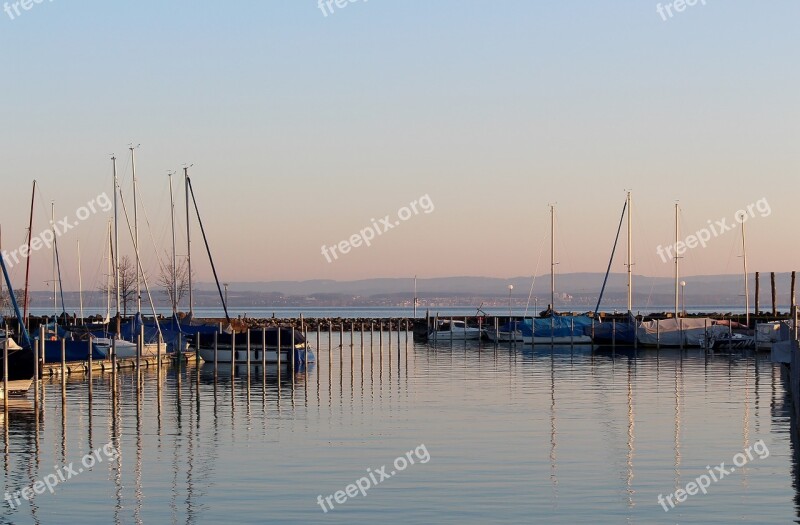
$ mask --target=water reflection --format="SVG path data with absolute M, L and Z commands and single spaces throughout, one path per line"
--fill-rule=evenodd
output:
M 421 346 L 384 331 L 353 331 L 338 326 L 317 351 L 319 362 L 295 371 L 279 365 L 184 364 L 163 369 L 98 373 L 90 380 L 74 377 L 47 379 L 41 386 L 40 396 L 11 402 L 2 417 L 5 487 L 14 491 L 33 484 L 57 465 L 67 464 L 110 442 L 120 455 L 75 482 L 52 494 L 37 495 L 14 512 L 4 508 L 3 519 L 36 523 L 62 506 L 90 506 L 97 523 L 202 522 L 224 510 L 241 512 L 244 520 L 257 519 L 264 506 L 301 517 L 287 521 L 306 522 L 306 507 L 293 507 L 294 493 L 285 493 L 272 479 L 283 477 L 295 490 L 314 480 L 316 464 L 328 461 L 324 446 L 341 447 L 369 442 L 370 434 L 389 440 L 408 425 L 418 435 L 436 431 L 461 423 L 446 416 L 472 406 L 465 400 L 458 406 L 447 393 L 464 388 L 462 396 L 476 395 L 497 410 L 506 410 L 498 401 L 509 403 L 508 412 L 508 429 L 525 437 L 526 449 L 514 451 L 514 460 L 525 467 L 539 494 L 546 499 L 547 516 L 568 515 L 575 507 L 576 462 L 588 461 L 582 443 L 588 433 L 593 448 L 611 464 L 604 480 L 616 494 L 618 507 L 607 505 L 633 522 L 655 522 L 641 517 L 654 510 L 653 492 L 683 485 L 697 470 L 689 458 L 697 455 L 698 399 L 735 418 L 737 447 L 745 448 L 770 431 L 789 442 L 795 517 L 800 517 L 800 456 L 795 423 L 778 369 L 749 355 L 708 356 L 681 350 L 601 351 L 587 347 L 534 347 L 457 342 L 452 345 Z M 451 460 L 457 473 L 472 460 L 455 440 L 450 451 L 441 451 L 441 465 Z M 497 468 L 481 464 L 470 483 L 509 469 L 498 446 Z M 742 471 L 739 486 L 745 492 L 756 487 L 756 465 Z M 499 435 L 493 426 L 470 420 L 471 431 L 490 440 Z M 279 457 L 290 452 L 295 441 L 307 455 L 307 464 Z M 512 501 L 540 518 L 546 511 L 520 498 Z M 666 485 L 654 486 L 647 481 L 663 468 L 667 473 Z M 469 496 L 452 491 L 443 502 L 447 507 Z M 443 412 L 429 420 L 422 416 L 434 404 L 441 403 Z M 721 461 L 737 450 L 727 446 L 712 453 Z M 237 491 L 245 492 L 236 502 L 218 499 Z M 264 501 L 261 511 L 248 498 L 258 494 Z M 767 395 L 771 411 L 762 411 L 762 395 Z M 379 514 L 367 511 L 364 521 L 375 521 Z M 261 462 L 266 466 L 255 474 L 250 467 Z M 425 477 L 409 479 L 408 484 L 425 483 Z M 599 490 L 598 479 L 590 480 L 590 490 Z

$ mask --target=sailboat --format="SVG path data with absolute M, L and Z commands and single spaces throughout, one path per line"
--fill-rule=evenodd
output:
M 756 337 L 748 333 L 750 325 L 749 298 L 749 289 L 747 261 L 745 225 L 745 217 L 743 217 L 741 223 L 741 232 L 742 250 L 745 305 L 745 311 L 746 321 L 744 330 L 737 330 L 735 333 L 732 328 L 725 332 L 721 333 L 708 333 L 703 346 L 708 349 L 752 349 L 756 348 Z M 758 330 L 754 333 L 758 334 Z
M 0 351 L 0 378 L 5 375 L 7 370 L 8 380 L 8 392 L 4 391 L 3 381 L 0 379 L 0 399 L 14 395 L 24 395 L 29 389 L 33 381 L 35 358 L 32 344 L 23 320 L 24 318 L 20 311 L 16 298 L 2 254 L 0 254 L 0 265 L 12 305 L 20 327 L 22 345 L 11 346 L 10 334 L 5 334 L 6 339 L 1 343 L 9 345 L 8 363 L 5 359 L 5 350 Z
M 555 310 L 555 205 L 550 205 L 551 229 L 551 260 L 550 264 L 551 300 L 549 311 L 549 317 L 532 318 L 530 326 L 526 322 L 521 325 L 523 344 L 569 345 L 580 344 L 592 344 L 591 336 L 586 333 L 592 323 L 591 319 L 587 316 L 566 316 L 558 315 Z
M 626 263 L 627 271 L 627 320 L 621 321 L 599 323 L 594 326 L 593 338 L 595 343 L 606 345 L 633 345 L 636 341 L 636 332 L 637 322 L 632 312 L 632 213 L 632 203 L 631 192 L 628 190 L 614 245 L 604 281 L 594 314 L 594 318 L 597 318 L 605 287 L 611 268 L 622 224 L 623 218 L 627 217 L 627 259 Z
M 674 347 L 704 347 L 708 337 L 718 336 L 728 331 L 728 327 L 717 324 L 716 320 L 709 318 L 687 318 L 681 317 L 679 297 L 680 287 L 680 273 L 679 262 L 681 257 L 676 253 L 673 258 L 675 267 L 674 272 L 674 314 L 672 318 L 639 322 L 637 329 L 638 343 L 643 346 L 655 347 L 659 346 Z M 680 210 L 679 203 L 675 202 L 675 246 L 679 244 L 680 230 L 680 223 L 679 218 Z
M 133 319 L 129 320 L 123 328 L 120 318 L 119 242 L 118 244 L 117 203 L 119 188 L 116 171 L 116 158 L 112 156 L 113 168 L 114 200 L 114 220 L 116 248 L 114 252 L 115 276 L 115 285 L 117 300 L 117 320 L 116 333 L 111 337 L 97 337 L 94 342 L 98 352 L 104 356 L 110 355 L 112 346 L 118 358 L 132 358 L 138 355 L 137 341 L 144 326 L 141 309 L 141 286 L 143 281 L 147 292 L 155 321 L 156 332 L 145 333 L 145 337 L 141 344 L 141 357 L 150 357 L 166 353 L 166 348 L 161 342 L 161 332 L 145 276 L 142 270 L 138 230 L 137 180 L 135 166 L 135 146 L 129 147 L 131 156 L 134 208 L 133 212 L 134 220 L 134 228 L 132 233 L 135 254 L 136 268 L 136 290 L 137 312 Z M 123 338 L 123 332 L 128 336 Z

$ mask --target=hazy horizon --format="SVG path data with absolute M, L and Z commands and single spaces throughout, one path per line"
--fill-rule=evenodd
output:
M 25 243 L 32 179 L 38 180 L 33 229 L 35 236 L 47 228 L 53 200 L 57 222 L 103 194 L 110 196 L 113 152 L 129 215 L 132 211 L 130 144 L 136 148 L 142 264 L 152 279 L 158 274 L 157 256 L 168 262 L 171 245 L 168 171 L 174 171 L 178 254 L 187 254 L 182 167 L 187 164 L 221 282 L 469 275 L 517 276 L 549 273 L 550 203 L 556 205 L 557 272 L 605 272 L 627 189 L 633 192 L 633 261 L 636 274 L 669 277 L 674 267 L 657 250 L 674 242 L 674 202 L 680 200 L 681 239 L 714 227 L 720 219 L 733 226 L 739 210 L 751 210 L 746 232 L 749 273 L 795 270 L 800 249 L 791 239 L 790 225 L 797 221 L 800 71 L 787 65 L 798 62 L 794 23 L 800 16 L 798 3 L 709 2 L 664 21 L 650 3 L 529 2 L 412 4 L 358 1 L 325 17 L 315 2 L 235 4 L 224 10 L 217 3 L 195 2 L 189 7 L 149 1 L 119 5 L 92 0 L 82 3 L 44 2 L 12 19 L 0 12 L 0 42 L 8 50 L 4 123 L 0 136 L 4 204 L 0 220 L 3 249 L 12 252 Z M 108 212 L 94 213 L 58 239 L 63 287 L 78 289 L 77 244 L 80 240 L 83 289 L 92 289 L 105 279 Z M 742 270 L 741 228 L 733 228 L 682 254 L 682 275 L 738 274 Z M 32 288 L 45 290 L 52 279 L 52 251 L 43 248 L 32 255 Z M 213 279 L 196 219 L 192 217 L 192 252 L 197 281 Z M 125 219 L 118 226 L 122 255 L 134 254 Z M 15 288 L 22 287 L 25 271 L 22 260 L 10 270 Z M 624 272 L 625 225 L 613 269 Z M 360 231 L 387 227 L 365 245 Z

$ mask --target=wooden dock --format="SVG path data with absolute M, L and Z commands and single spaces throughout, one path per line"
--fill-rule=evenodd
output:
M 89 373 L 90 365 L 92 371 L 112 371 L 114 367 L 113 361 L 109 359 L 101 359 L 103 360 L 81 361 L 76 361 L 61 363 L 46 363 L 42 365 L 41 374 L 42 377 L 58 377 L 63 373 L 67 375 L 84 375 Z M 160 356 L 162 366 L 174 364 L 180 359 L 182 363 L 194 362 L 199 359 L 193 351 L 180 353 L 180 357 L 173 354 L 165 354 Z M 116 361 L 116 366 L 118 370 L 127 369 L 135 369 L 137 365 L 137 358 L 132 357 L 130 358 L 118 358 Z M 139 365 L 143 368 L 154 368 L 158 367 L 158 361 L 159 357 L 155 356 L 139 357 Z

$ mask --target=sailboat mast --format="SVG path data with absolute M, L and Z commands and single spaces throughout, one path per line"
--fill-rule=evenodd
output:
M 555 229 L 555 216 L 554 205 L 550 205 L 551 219 L 551 291 L 551 313 L 555 314 L 555 306 L 554 302 L 555 290 L 555 243 L 554 239 Z
M 116 157 L 112 155 L 113 171 L 114 201 L 114 212 L 113 225 L 114 231 L 113 246 L 111 247 L 114 269 L 114 280 L 116 308 L 116 324 L 115 333 L 118 338 L 120 334 L 120 318 L 121 308 L 120 285 L 119 258 L 118 216 L 118 182 L 116 168 Z
M 79 310 L 80 314 L 81 324 L 83 323 L 84 315 L 83 304 L 82 285 L 81 262 L 80 243 L 78 239 L 77 244 L 78 270 L 79 297 Z
M 675 285 L 674 304 L 674 315 L 677 320 L 679 313 L 679 257 L 677 253 L 677 248 L 679 241 L 679 203 L 675 202 L 675 247 L 676 253 L 674 257 L 674 263 L 675 267 L 674 276 L 675 280 L 674 287 Z
M 137 313 L 141 313 L 141 287 L 139 265 L 139 253 L 138 246 L 139 242 L 138 225 L 137 182 L 135 167 L 135 149 L 132 145 L 130 148 L 132 168 L 133 190 L 133 194 L 134 208 L 133 212 L 134 218 L 134 243 L 137 260 L 136 267 L 136 289 Z
M 51 223 L 53 226 L 53 234 L 54 238 L 53 245 L 52 277 L 54 298 L 54 321 L 58 318 L 57 305 L 57 288 L 58 282 L 56 277 L 57 257 L 57 242 L 55 239 L 56 234 L 55 227 L 55 221 L 54 202 L 51 201 Z
M 193 318 L 193 296 L 192 277 L 191 254 L 190 225 L 189 216 L 190 212 L 189 199 L 190 189 L 189 184 L 188 167 L 184 167 L 185 190 L 186 196 L 186 222 L 187 244 L 187 260 L 188 282 L 189 316 Z
M 631 193 L 629 190 L 627 193 L 627 271 L 627 308 L 629 316 L 632 312 L 632 236 L 631 201 Z
M 176 248 L 175 221 L 175 210 L 172 179 L 172 171 L 168 175 L 169 179 L 170 201 L 171 224 L 172 242 L 172 279 L 173 283 L 172 290 L 172 302 L 173 316 L 177 316 L 177 271 Z
M 28 257 L 26 257 L 26 269 L 25 286 L 23 302 L 23 322 L 27 328 L 29 305 L 29 283 L 30 265 L 31 257 L 30 259 L 32 235 L 33 212 L 36 186 L 36 180 L 34 180 L 31 198 L 31 204 L 29 220 L 28 237 Z
M 112 267 L 113 249 L 112 242 L 113 244 L 112 229 L 112 225 L 110 220 L 107 227 L 108 234 L 108 248 L 106 284 L 107 308 L 107 314 L 105 320 L 106 323 L 110 322 L 111 300 L 112 281 L 113 271 Z
M 750 314 L 749 309 L 750 308 L 749 301 L 749 285 L 748 280 L 747 257 L 746 247 L 745 224 L 746 217 L 742 214 L 742 238 L 743 260 L 744 284 L 745 292 L 746 314 L 746 325 L 749 327 Z

